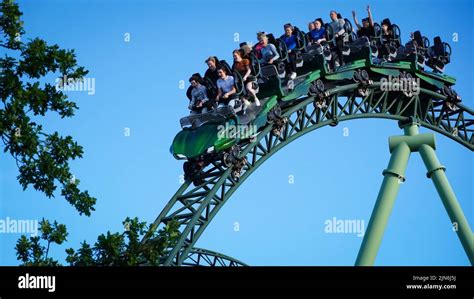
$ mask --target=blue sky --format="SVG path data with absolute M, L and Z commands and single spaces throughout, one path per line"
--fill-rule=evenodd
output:
M 230 61 L 232 51 L 241 41 L 254 41 L 256 31 L 281 32 L 283 24 L 290 22 L 305 29 L 307 22 L 322 16 L 326 21 L 332 8 L 348 17 L 354 8 L 360 18 L 365 16 L 367 1 L 221 1 L 130 1 L 44 0 L 40 1 L 19 1 L 28 38 L 40 37 L 65 48 L 75 48 L 79 63 L 90 71 L 88 76 L 96 80 L 94 96 L 83 92 L 69 92 L 80 108 L 73 119 L 62 120 L 56 115 L 48 115 L 42 122 L 46 130 L 72 135 L 85 149 L 85 157 L 72 163 L 73 174 L 82 181 L 80 186 L 99 199 L 92 217 L 81 216 L 61 197 L 50 199 L 30 188 L 24 192 L 16 180 L 18 172 L 12 157 L 0 155 L 0 219 L 51 219 L 67 225 L 69 234 L 67 246 L 52 248 L 52 256 L 62 258 L 66 247 L 78 247 L 82 240 L 94 242 L 98 234 L 108 231 L 123 231 L 121 221 L 130 215 L 152 222 L 180 185 L 182 162 L 174 159 L 168 151 L 174 136 L 179 130 L 179 118 L 187 113 L 185 91 L 179 88 L 179 81 L 188 79 L 190 74 L 205 70 L 204 59 L 211 54 Z M 396 122 L 385 120 L 357 120 L 318 130 L 296 141 L 277 154 L 253 174 L 220 211 L 196 245 L 232 256 L 252 265 L 353 265 L 362 239 L 355 234 L 328 234 L 324 232 L 326 219 L 363 219 L 367 225 L 389 158 L 387 138 L 402 133 Z M 470 265 L 432 183 L 425 176 L 426 170 L 418 154 L 413 154 L 406 173 L 407 181 L 402 185 L 376 261 L 376 265 Z M 468 106 L 474 107 L 473 96 L 473 33 L 465 21 L 473 18 L 473 2 L 467 1 L 412 1 L 370 1 L 374 17 L 378 22 L 387 16 L 401 27 L 403 42 L 407 41 L 410 32 L 418 29 L 431 39 L 438 34 L 453 47 L 452 62 L 445 71 L 457 78 L 456 89 Z M 472 228 L 474 220 L 473 152 L 437 133 L 438 155 Z M 18 264 L 13 247 L 20 234 L 0 234 L 0 265 Z M 459 42 L 450 41 L 454 32 L 458 34 Z M 293 176 L 295 183 L 289 184 L 289 176 Z M 123 41 L 129 32 L 130 42 Z M 236 32 L 241 40 L 234 41 Z M 350 135 L 343 136 L 346 127 Z M 236 221 L 240 230 L 234 231 Z M 124 134 L 128 127 L 131 136 Z

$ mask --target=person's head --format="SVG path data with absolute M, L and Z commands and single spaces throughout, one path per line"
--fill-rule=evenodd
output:
M 196 87 L 200 85 L 200 78 L 196 75 L 194 75 L 189 78 L 189 83 L 190 81 L 191 86 Z
M 384 33 L 388 33 L 389 29 L 390 31 L 391 23 L 389 19 L 384 19 L 381 24 L 382 29 Z
M 238 49 L 237 49 L 233 51 L 233 57 L 234 61 L 240 62 L 242 59 L 242 51 Z
M 308 30 L 311 31 L 315 29 L 315 23 L 314 22 L 310 22 L 309 24 L 308 22 Z
M 338 19 L 338 15 L 336 11 L 332 10 L 334 11 L 331 11 L 329 17 L 330 15 L 330 19 L 333 21 L 336 21 Z
M 423 46 L 423 37 L 420 31 L 416 30 L 418 31 L 413 32 L 412 37 L 412 39 L 416 41 L 418 45 L 419 46 Z
M 293 32 L 294 29 L 292 25 L 288 23 L 289 24 L 286 24 L 284 25 L 285 35 L 290 36 L 294 33 Z
M 251 53 L 252 49 L 252 47 L 247 44 L 243 45 L 242 45 L 240 49 L 243 55 L 242 57 L 247 56 Z
M 209 69 L 211 70 L 215 70 L 217 66 L 217 62 L 215 57 L 213 56 L 209 57 L 205 62 L 207 64 Z
M 319 18 L 315 20 L 314 23 L 315 29 L 320 30 L 323 25 L 322 19 Z
M 268 38 L 266 34 L 262 33 L 258 35 L 258 40 L 260 44 L 264 46 L 268 45 Z
M 220 67 L 218 68 L 217 69 L 217 73 L 219 77 L 219 78 L 224 79 L 227 77 L 227 73 L 225 69 L 225 68 Z
M 362 20 L 362 24 L 364 28 L 368 28 L 370 24 L 369 21 L 369 19 L 367 18 L 363 18 Z

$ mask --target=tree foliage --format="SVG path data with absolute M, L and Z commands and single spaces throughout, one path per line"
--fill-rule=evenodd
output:
M 24 190 L 30 186 L 52 198 L 59 187 L 63 197 L 82 214 L 89 216 L 94 209 L 96 199 L 78 188 L 79 181 L 72 175 L 69 165 L 69 161 L 83 157 L 83 148 L 69 136 L 62 137 L 58 132 L 47 133 L 37 121 L 48 113 L 57 113 L 61 118 L 72 117 L 78 108 L 75 102 L 68 99 L 61 89 L 49 83 L 46 78 L 66 78 L 75 82 L 82 80 L 88 71 L 78 65 L 74 51 L 62 49 L 57 45 L 50 45 L 39 37 L 23 42 L 21 37 L 25 34 L 19 6 L 12 0 L 0 0 L 0 91 L 0 137 L 4 153 L 9 153 L 15 160 L 19 171 L 18 180 Z M 84 241 L 77 250 L 70 248 L 66 250 L 66 261 L 70 266 L 147 265 L 156 265 L 167 250 L 175 244 L 179 236 L 177 221 L 170 221 L 161 231 L 150 230 L 145 222 L 141 222 L 136 218 L 127 218 L 124 222 L 126 229 L 123 233 L 111 233 L 101 234 L 92 246 Z M 68 233 L 65 225 L 43 219 L 40 223 L 40 235 L 30 237 L 22 236 L 15 246 L 17 258 L 23 266 L 61 266 L 60 262 L 49 256 L 50 245 L 62 245 L 67 239 Z M 148 241 L 142 244 L 141 241 L 146 234 Z
M 42 125 L 35 122 L 49 112 L 56 113 L 62 118 L 72 117 L 78 108 L 75 102 L 68 99 L 61 89 L 46 81 L 45 76 L 53 76 L 75 80 L 81 80 L 88 72 L 83 67 L 78 66 L 74 50 L 61 49 L 58 45 L 48 45 L 43 39 L 37 38 L 22 43 L 22 35 L 24 34 L 23 23 L 20 18 L 22 14 L 17 4 L 12 0 L 3 0 L 0 4 L 0 78 L 0 135 L 4 153 L 9 153 L 15 160 L 19 170 L 18 180 L 24 190 L 30 186 L 43 193 L 48 197 L 53 197 L 59 186 L 63 197 L 82 214 L 89 216 L 94 209 L 96 199 L 90 196 L 88 191 L 81 191 L 78 186 L 80 181 L 72 175 L 69 164 L 70 161 L 82 157 L 84 149 L 70 136 L 62 136 L 57 132 L 48 133 L 44 131 Z
M 68 235 L 65 225 L 56 223 L 56 221 L 52 224 L 47 220 L 42 219 L 39 224 L 39 229 L 41 233 L 41 236 L 35 236 L 28 238 L 24 235 L 18 240 L 15 248 L 17 252 L 17 259 L 22 262 L 22 266 L 59 266 L 60 264 L 52 258 L 48 256 L 51 243 L 52 244 L 62 244 L 66 239 Z M 45 241 L 46 245 L 42 245 Z
M 67 256 L 65 261 L 71 266 L 127 266 L 150 265 L 158 265 L 161 257 L 164 255 L 167 249 L 175 245 L 179 237 L 178 223 L 175 221 L 171 221 L 163 228 L 148 235 L 150 239 L 142 244 L 141 241 L 146 234 L 151 231 L 145 222 L 141 222 L 136 218 L 126 218 L 123 224 L 126 230 L 122 233 L 112 233 L 109 231 L 105 234 L 100 234 L 93 246 L 84 241 L 77 250 L 70 248 L 66 249 Z M 60 245 L 66 240 L 68 235 L 65 225 L 55 223 L 52 225 L 46 220 L 42 220 L 40 224 L 41 236 L 30 237 L 22 236 L 17 242 L 16 248 L 17 252 L 17 258 L 21 263 L 22 266 L 61 266 L 62 264 L 58 261 L 48 257 L 49 248 L 52 243 Z

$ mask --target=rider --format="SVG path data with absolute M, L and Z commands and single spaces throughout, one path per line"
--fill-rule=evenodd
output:
M 295 33 L 294 35 L 294 27 L 290 24 L 289 23 L 284 25 L 285 34 L 281 36 L 281 38 L 285 43 L 288 49 L 289 61 L 286 65 L 287 70 L 290 75 L 289 76 L 290 80 L 294 80 L 297 76 L 296 71 L 297 60 L 295 50 L 297 47 L 297 37 Z
M 257 40 L 259 41 L 253 48 L 253 49 L 255 53 L 255 57 L 256 55 L 257 59 L 261 59 L 261 49 L 263 48 L 263 44 L 260 41 L 262 36 L 265 35 L 265 32 L 257 32 Z
M 314 23 L 314 29 L 310 32 L 313 42 L 319 44 L 324 41 L 326 41 L 325 37 L 326 33 L 326 28 L 325 30 L 324 24 L 321 18 L 317 18 L 313 23 Z
M 375 31 L 374 24 L 371 11 L 369 6 L 368 4 L 367 9 L 368 17 L 362 19 L 362 27 L 359 23 L 356 16 L 356 12 L 352 11 L 354 22 L 358 29 L 357 34 L 359 38 L 365 36 L 370 39 L 373 36 L 375 36 Z
M 308 32 L 306 34 L 306 39 L 308 44 L 312 44 L 314 42 L 311 35 L 311 31 L 315 29 L 315 27 L 314 22 L 309 22 L 308 25 Z
M 189 82 L 190 82 L 192 87 L 191 96 L 191 100 L 189 105 L 190 113 L 193 114 L 202 113 L 206 113 L 208 109 L 210 102 L 207 93 L 206 87 L 201 84 L 201 79 L 198 75 L 194 75 L 189 78 Z
M 218 73 L 217 75 L 218 62 L 216 57 L 214 56 L 210 56 L 205 62 L 208 66 L 208 68 L 205 73 L 204 77 L 207 78 L 209 78 L 214 83 L 216 83 L 219 78 Z
M 345 23 L 344 19 L 340 18 L 338 18 L 338 15 L 341 16 L 334 10 L 330 12 L 331 23 L 330 24 L 331 28 L 332 27 L 335 40 L 335 45 L 336 55 L 337 60 L 335 60 L 334 65 L 335 67 L 344 65 L 343 55 L 344 39 L 344 35 L 345 31 L 344 27 Z
M 226 68 L 221 67 L 217 67 L 217 73 L 219 77 L 217 81 L 218 94 L 216 99 L 220 104 L 230 105 L 233 109 L 235 105 L 235 95 L 237 91 L 235 87 L 235 81 L 233 76 L 227 74 Z
M 234 62 L 233 67 L 234 71 L 238 72 L 242 75 L 242 79 L 245 85 L 247 91 L 254 99 L 256 106 L 260 106 L 260 102 L 256 95 L 256 91 L 253 87 L 255 81 L 255 77 L 251 75 L 251 70 L 250 59 L 243 58 L 243 52 L 240 48 L 240 50 L 234 50 L 233 53 Z M 246 102 L 246 107 L 249 104 Z
M 384 59 L 389 59 L 389 56 L 391 52 L 390 42 L 393 36 L 393 32 L 392 25 L 390 19 L 386 18 L 382 22 L 381 26 L 382 32 L 381 31 L 382 39 L 381 37 L 382 44 L 379 50 L 379 58 Z
M 261 46 L 260 52 L 261 56 L 259 59 L 259 61 L 262 65 L 273 64 L 276 60 L 280 58 L 280 57 L 276 48 L 273 44 L 268 43 L 268 38 L 266 34 L 262 32 L 259 36 L 259 43 Z
M 252 52 L 252 47 L 250 46 L 245 42 L 240 44 L 240 50 L 242 54 L 242 58 L 247 58 L 248 60 Z

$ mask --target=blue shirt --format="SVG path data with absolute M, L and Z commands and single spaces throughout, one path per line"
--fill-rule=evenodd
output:
M 326 31 L 324 27 L 321 27 L 319 30 L 315 29 L 313 29 L 310 33 L 312 38 L 315 42 L 319 40 L 320 39 L 324 38 L 325 36 Z
M 191 92 L 192 99 L 191 104 L 193 106 L 199 101 L 205 102 L 208 101 L 206 87 L 202 85 L 197 86 L 199 87 L 194 87 Z
M 277 60 L 280 57 L 276 48 L 273 44 L 268 44 L 267 46 L 262 48 L 261 51 L 261 56 L 260 63 L 264 63 L 266 64 L 271 59 Z
M 282 38 L 286 45 L 288 50 L 296 49 L 297 45 L 296 35 L 293 34 L 289 36 L 285 35 Z
M 217 82 L 217 86 L 223 93 L 227 93 L 231 91 L 233 89 L 234 85 L 235 82 L 234 77 L 229 75 L 225 80 L 221 79 L 218 79 Z

